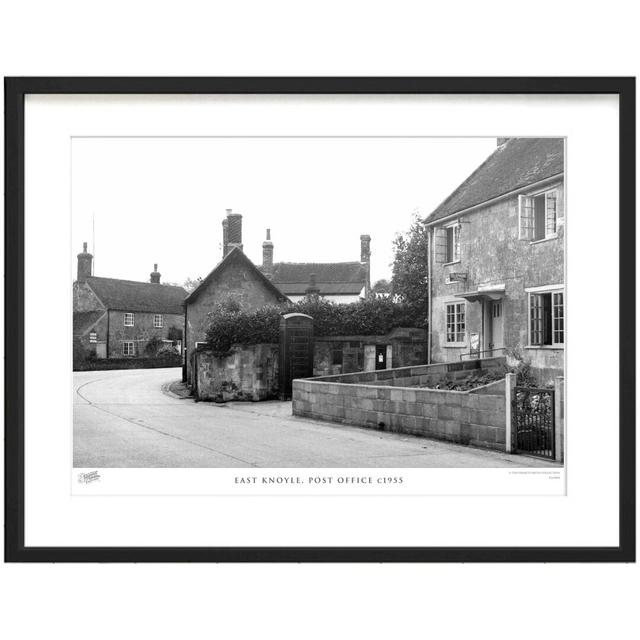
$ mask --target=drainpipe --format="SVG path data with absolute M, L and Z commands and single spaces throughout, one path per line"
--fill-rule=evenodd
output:
M 427 246 L 428 255 L 427 258 L 427 276 L 428 280 L 427 284 L 428 292 L 428 301 L 427 320 L 428 324 L 427 329 L 427 364 L 431 364 L 431 356 L 432 348 L 431 350 L 432 304 L 432 280 L 431 276 L 432 236 L 433 231 L 431 227 L 428 229 Z

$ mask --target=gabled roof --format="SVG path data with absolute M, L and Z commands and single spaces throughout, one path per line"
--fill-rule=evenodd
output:
M 274 264 L 273 274 L 271 280 L 282 292 L 288 295 L 304 295 L 309 285 L 311 274 L 316 274 L 316 285 L 321 295 L 354 294 L 359 294 L 366 283 L 366 270 L 363 264 L 359 262 L 325 263 L 296 263 L 282 262 Z
M 84 335 L 89 329 L 93 327 L 98 320 L 106 313 L 106 310 L 102 309 L 101 310 L 79 311 L 73 311 L 73 334 L 79 336 Z
M 208 285 L 215 277 L 223 272 L 226 267 L 235 262 L 239 262 L 254 273 L 267 289 L 279 300 L 284 302 L 288 300 L 286 296 L 254 265 L 239 247 L 234 247 L 216 266 L 187 297 L 185 302 L 189 303 L 195 301 Z
M 176 286 L 99 277 L 87 277 L 86 282 L 107 309 L 115 309 L 134 312 L 148 312 L 172 314 L 183 314 L 183 304 L 187 293 L 184 288 Z
M 499 147 L 450 195 L 427 217 L 426 222 L 430 223 L 521 188 L 553 176 L 562 174 L 564 170 L 564 138 L 511 138 Z

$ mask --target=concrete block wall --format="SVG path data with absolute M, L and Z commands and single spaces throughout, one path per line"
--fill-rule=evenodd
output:
M 506 423 L 505 408 L 505 382 L 501 381 L 467 392 L 385 386 L 377 384 L 348 383 L 308 379 L 293 381 L 293 414 L 298 416 L 363 427 L 434 438 L 462 444 L 500 450 L 505 450 Z

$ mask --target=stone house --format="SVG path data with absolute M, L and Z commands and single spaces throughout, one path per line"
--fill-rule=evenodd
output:
M 361 261 L 324 263 L 273 263 L 274 247 L 268 228 L 266 239 L 263 243 L 263 260 L 261 265 L 255 266 L 243 252 L 242 229 L 242 215 L 227 208 L 222 224 L 223 259 L 185 300 L 185 336 L 187 372 L 187 380 L 191 381 L 192 355 L 199 343 L 205 343 L 208 314 L 220 303 L 233 299 L 244 311 L 256 310 L 268 304 L 285 304 L 299 300 L 310 294 L 316 294 L 339 303 L 355 302 L 365 296 L 370 290 L 370 235 L 361 235 Z
M 185 336 L 187 380 L 191 382 L 192 356 L 200 343 L 206 342 L 206 331 L 208 323 L 208 315 L 219 304 L 231 300 L 237 303 L 241 309 L 249 311 L 273 304 L 278 305 L 287 303 L 288 299 L 253 263 L 243 252 L 241 242 L 225 243 L 225 253 L 222 260 L 202 281 L 195 290 L 190 293 L 185 301 Z M 231 235 L 231 239 L 240 239 L 241 235 L 235 236 Z
M 564 241 L 565 231 L 564 193 L 564 140 L 559 138 L 499 138 L 496 151 L 426 218 L 430 245 L 429 277 L 430 313 L 429 362 L 452 362 L 476 356 L 488 357 L 504 355 L 529 360 L 543 382 L 564 371 L 565 319 Z
M 181 287 L 161 284 L 156 264 L 148 282 L 141 282 L 93 276 L 92 271 L 93 256 L 87 252 L 87 244 L 83 243 L 83 252 L 78 255 L 77 279 L 73 284 L 73 324 L 74 346 L 79 346 L 87 353 L 93 352 L 99 358 L 139 357 L 145 355 L 145 348 L 151 339 L 157 338 L 181 352 L 184 321 L 184 302 L 187 292 Z
M 267 229 L 266 239 L 263 243 L 263 261 L 260 269 L 293 302 L 300 300 L 310 293 L 314 293 L 334 302 L 341 304 L 356 302 L 368 295 L 371 287 L 370 278 L 370 249 L 371 237 L 367 235 L 360 235 L 360 261 L 319 263 L 273 262 L 274 246 L 271 240 L 270 229 Z

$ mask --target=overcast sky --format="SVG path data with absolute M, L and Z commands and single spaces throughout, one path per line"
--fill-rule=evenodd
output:
M 275 261 L 306 262 L 352 261 L 360 259 L 360 234 L 372 236 L 372 281 L 390 277 L 394 235 L 409 228 L 414 210 L 426 216 L 496 148 L 496 138 L 322 138 L 74 138 L 72 145 L 72 197 L 73 261 L 86 240 L 95 256 L 95 275 L 145 281 L 157 262 L 164 282 L 182 282 L 187 278 L 205 277 L 221 258 L 222 223 L 227 207 L 242 214 L 244 252 L 257 264 L 261 263 L 265 228 L 271 229 Z M 95 247 L 92 241 L 92 220 L 95 216 Z

